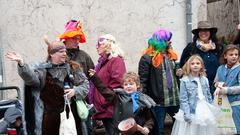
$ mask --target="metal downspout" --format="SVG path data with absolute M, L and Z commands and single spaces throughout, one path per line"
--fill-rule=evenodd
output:
M 238 13 L 239 19 L 238 17 L 239 21 L 238 19 L 239 23 L 240 23 L 240 0 L 238 0 L 238 7 L 239 15 Z
M 192 0 L 186 0 L 186 25 L 187 23 L 186 28 L 186 37 L 187 43 L 191 42 L 192 40 L 192 32 L 191 34 L 192 26 Z
M 3 50 L 2 37 L 1 39 L 2 35 L 1 28 L 0 30 L 0 87 L 3 87 L 4 81 L 4 77 L 3 73 L 4 69 L 3 70 L 4 66 L 3 57 L 4 55 L 3 54 Z M 2 90 L 0 93 L 0 100 L 4 98 L 4 93 Z

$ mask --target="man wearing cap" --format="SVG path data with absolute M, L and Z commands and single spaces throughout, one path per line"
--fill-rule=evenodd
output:
M 67 54 L 70 60 L 74 60 L 74 61 L 78 62 L 83 69 L 84 72 L 87 76 L 88 78 L 88 70 L 90 69 L 94 69 L 94 64 L 90 56 L 84 51 L 79 49 L 79 43 L 85 43 L 86 41 L 85 35 L 83 31 L 82 30 L 82 26 L 80 22 L 81 21 L 71 20 L 67 22 L 65 26 L 65 29 L 64 33 L 59 36 L 60 40 L 64 43 L 67 49 Z
M 212 95 L 214 92 L 213 85 L 213 81 L 215 77 L 217 69 L 219 65 L 219 58 L 223 51 L 223 47 L 222 45 L 218 43 L 217 36 L 216 38 L 217 29 L 216 27 L 212 27 L 210 23 L 207 21 L 199 21 L 198 24 L 197 28 L 192 30 L 193 35 L 194 33 L 193 41 L 186 46 L 183 51 L 182 54 L 180 61 L 180 67 L 182 67 L 191 55 L 196 54 L 200 55 L 202 58 L 204 62 L 208 80 L 209 80 L 209 85 L 211 93 Z M 183 74 L 183 72 L 181 68 L 176 71 L 178 76 L 182 76 Z
M 60 40 L 64 43 L 67 49 L 67 54 L 70 60 L 73 60 L 79 63 L 83 71 L 88 78 L 89 78 L 88 70 L 90 69 L 94 69 L 94 64 L 90 56 L 84 51 L 80 49 L 79 48 L 79 43 L 85 43 L 86 41 L 85 35 L 83 31 L 82 30 L 82 25 L 79 21 L 73 20 L 69 20 L 65 25 L 65 29 L 64 33 L 59 36 Z M 90 117 L 89 119 L 86 123 L 87 125 L 88 131 L 87 131 L 89 135 L 92 134 L 92 127 L 90 123 Z M 82 123 L 82 126 L 85 127 L 85 123 Z M 84 133 L 84 130 L 83 131 Z

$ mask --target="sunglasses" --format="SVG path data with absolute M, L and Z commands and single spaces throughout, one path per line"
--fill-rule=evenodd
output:
M 115 43 L 115 41 L 109 39 L 103 38 L 99 38 L 97 43 L 96 48 L 99 48 L 100 46 L 101 45 L 107 41 L 109 41 Z

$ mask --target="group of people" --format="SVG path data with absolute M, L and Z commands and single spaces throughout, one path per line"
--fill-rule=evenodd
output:
M 193 35 L 194 33 L 193 41 L 184 48 L 180 61 L 180 67 L 177 62 L 178 57 L 171 44 L 172 32 L 166 29 L 161 29 L 153 33 L 152 37 L 148 41 L 148 46 L 145 51 L 139 62 L 138 69 L 138 73 L 132 72 L 127 72 L 125 65 L 123 52 L 114 36 L 110 34 L 106 34 L 99 37 L 96 46 L 97 52 L 100 56 L 95 66 L 90 56 L 84 51 L 79 48 L 79 43 L 86 42 L 85 34 L 82 29 L 81 22 L 75 20 L 71 20 L 66 23 L 64 33 L 59 36 L 59 40 L 51 42 L 45 37 L 45 42 L 48 46 L 48 56 L 46 61 L 33 65 L 26 64 L 20 54 L 16 52 L 8 52 L 6 55 L 7 58 L 18 63 L 18 72 L 25 84 L 24 99 L 26 128 L 28 135 L 58 135 L 60 124 L 60 114 L 64 109 L 64 96 L 66 93 L 70 100 L 72 113 L 75 119 L 76 127 L 78 135 L 94 134 L 92 130 L 92 120 L 97 124 L 103 124 L 108 135 L 131 134 L 141 134 L 164 135 L 164 122 L 167 113 L 171 116 L 174 124 L 173 126 L 172 135 L 213 135 L 217 134 L 216 125 L 216 113 L 218 109 L 213 104 L 213 95 L 227 95 L 233 111 L 233 118 L 238 134 L 240 134 L 240 98 L 240 81 L 239 48 L 235 45 L 227 45 L 225 49 L 223 45 L 219 43 L 216 37 L 217 28 L 211 26 L 208 21 L 200 21 L 197 28 L 192 30 Z M 89 116 L 89 119 L 85 122 L 80 119 L 77 112 L 77 106 L 75 100 L 86 100 L 88 104 L 93 104 L 96 110 L 94 114 Z M 124 131 L 119 127 L 119 123 L 129 118 L 134 118 L 137 127 Z M 66 82 L 70 84 L 70 88 L 63 88 Z M 223 86 L 218 85 L 220 81 L 225 83 Z M 220 88 L 215 92 L 215 87 Z

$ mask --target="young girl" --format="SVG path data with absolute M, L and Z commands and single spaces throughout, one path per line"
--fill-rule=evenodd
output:
M 173 127 L 172 135 L 216 135 L 216 126 L 215 128 L 216 120 L 216 114 L 219 110 L 211 104 L 212 100 L 210 92 L 208 80 L 206 76 L 204 65 L 202 58 L 198 55 L 192 55 L 188 60 L 183 67 L 184 75 L 181 80 L 180 87 L 180 108 L 178 113 L 174 116 L 176 120 Z
M 137 74 L 133 72 L 129 72 L 124 75 L 122 81 L 123 79 L 123 90 L 122 88 L 116 89 L 113 91 L 107 88 L 98 77 L 95 73 L 95 71 L 93 70 L 89 70 L 89 73 L 90 79 L 98 90 L 106 100 L 113 104 L 114 108 L 113 117 L 113 121 L 114 131 L 113 135 L 119 135 L 119 132 L 118 125 L 121 121 L 129 118 L 132 117 L 136 122 L 139 125 L 137 129 L 134 133 L 134 135 L 142 134 L 147 135 L 145 134 L 150 134 L 155 135 L 159 133 L 154 129 L 155 122 L 151 109 L 154 105 L 155 107 L 155 102 L 148 96 L 138 91 L 140 87 L 140 82 L 139 78 Z M 125 134 L 129 134 L 131 133 L 127 133 Z
M 240 52 L 238 47 L 234 45 L 228 45 L 226 47 L 220 60 L 221 60 L 222 65 L 218 68 L 217 73 L 215 79 L 215 86 L 219 87 L 221 89 L 217 89 L 214 94 L 217 95 L 227 95 L 228 99 L 232 109 L 232 116 L 237 130 L 237 134 L 240 134 L 240 71 L 239 56 Z M 223 86 L 218 85 L 219 83 L 220 82 L 224 82 Z

